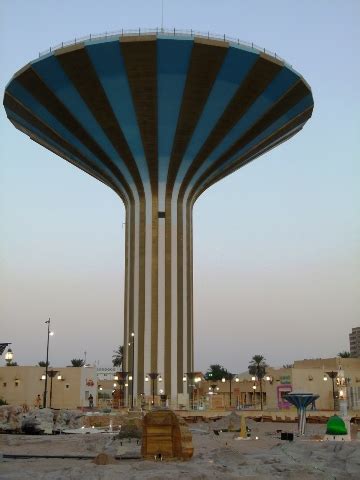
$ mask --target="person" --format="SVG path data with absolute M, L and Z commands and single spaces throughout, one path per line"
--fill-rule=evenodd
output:
M 35 406 L 36 408 L 40 408 L 41 404 L 41 398 L 40 394 L 38 394 L 35 400 Z
M 93 397 L 91 393 L 88 398 L 89 403 L 89 407 L 92 408 L 93 408 Z

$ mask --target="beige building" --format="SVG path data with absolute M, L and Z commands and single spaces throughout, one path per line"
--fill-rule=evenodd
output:
M 57 372 L 52 378 L 48 374 L 47 391 L 47 406 L 50 406 L 50 399 L 52 408 L 74 408 L 88 406 L 89 403 L 88 398 L 91 393 L 93 397 L 95 406 L 97 398 L 97 383 L 96 368 L 92 367 L 87 368 L 81 367 L 55 367 L 48 370 Z M 45 368 L 37 366 L 5 366 L 0 368 L 0 397 L 9 404 L 26 405 L 30 407 L 38 405 L 37 397 L 40 395 L 42 405 L 45 386 Z
M 292 407 L 283 396 L 290 392 L 307 392 L 320 395 L 315 405 L 318 410 L 333 410 L 335 395 L 335 409 L 339 406 L 338 401 L 341 393 L 347 398 L 349 409 L 353 411 L 360 411 L 360 358 L 336 358 L 296 360 L 291 368 L 268 368 L 262 386 L 263 410 L 286 410 Z M 116 408 L 120 406 L 129 407 L 131 399 L 131 382 L 125 381 L 121 390 L 121 399 L 119 395 L 120 389 L 115 368 L 85 368 L 67 367 L 65 368 L 54 368 L 57 372 L 52 381 L 48 379 L 47 405 L 49 406 L 51 392 L 51 406 L 55 408 L 74 408 L 88 406 L 88 396 L 92 394 L 95 406 Z M 173 408 L 188 408 L 193 404 L 195 409 L 206 410 L 222 410 L 230 408 L 242 409 L 247 408 L 260 409 L 261 401 L 260 385 L 258 380 L 254 381 L 248 373 L 239 374 L 231 381 L 231 395 L 229 381 L 221 382 L 205 381 L 199 372 L 199 379 L 190 390 L 190 395 L 184 394 L 178 403 L 171 403 L 168 398 L 168 405 Z M 26 404 L 33 407 L 38 394 L 43 398 L 44 388 L 43 376 L 45 372 L 44 367 L 7 367 L 0 367 L 0 397 L 10 404 Z M 139 395 L 134 397 L 134 406 L 151 406 L 152 395 Z M 158 383 L 155 387 L 155 405 L 160 405 L 160 394 L 164 384 Z M 334 397 L 332 380 L 327 372 L 334 372 Z
M 338 408 L 339 397 L 343 396 L 347 398 L 349 410 L 360 410 L 360 358 L 342 358 L 337 357 L 325 359 L 314 359 L 295 361 L 292 368 L 268 368 L 262 383 L 263 408 L 267 410 L 282 410 L 291 408 L 290 404 L 285 400 L 284 395 L 291 392 L 307 392 L 320 395 L 315 405 L 318 410 L 333 410 L 335 396 L 335 408 Z M 217 409 L 230 408 L 230 382 L 217 382 L 203 381 L 192 393 L 195 407 L 202 409 L 210 408 Z M 246 373 L 237 376 L 238 381 L 234 378 L 231 383 L 231 406 L 239 408 L 260 408 L 260 384 L 258 380 L 253 381 L 251 376 Z M 334 392 L 331 378 L 327 372 L 334 372 Z

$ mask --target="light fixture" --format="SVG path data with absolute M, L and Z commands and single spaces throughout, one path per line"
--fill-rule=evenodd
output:
M 186 375 L 183 375 L 183 382 L 187 382 L 185 381 L 187 380 Z
M 213 389 L 210 387 L 207 389 L 210 391 Z
M 251 379 L 252 381 L 256 381 L 256 377 L 254 376 L 252 376 Z
M 99 389 L 101 392 L 103 389 L 103 387 L 100 386 Z
M 221 389 L 217 386 L 216 389 L 218 391 Z
M 158 381 L 161 382 L 162 382 L 162 378 L 160 374 Z
M 133 379 L 132 375 L 128 375 L 130 376 L 128 377 L 129 381 L 132 381 Z
M 128 383 L 125 383 L 125 387 L 128 387 Z
M 323 379 L 325 381 L 329 380 L 328 379 L 327 375 L 324 374 Z
M 13 358 L 14 355 L 11 349 L 9 347 L 5 355 L 5 359 L 7 362 L 11 362 Z
M 128 342 L 128 346 L 131 346 L 131 344 L 132 343 Z
M 195 380 L 195 383 L 201 382 L 201 377 L 197 376 L 199 377 L 195 377 L 194 382 Z
M 265 379 L 268 381 L 270 381 L 271 378 L 268 374 Z
M 147 383 L 149 380 L 149 379 L 148 375 L 146 375 L 145 380 Z
M 114 380 L 118 380 L 119 379 L 117 375 L 115 375 L 114 378 Z
M 45 380 L 46 379 L 46 375 L 44 373 L 41 377 L 41 380 Z
M 223 382 L 221 383 L 225 383 L 226 380 L 224 376 L 221 381 Z
M 135 333 L 133 331 L 131 334 L 131 337 L 134 337 L 135 335 Z
M 344 392 L 345 391 L 341 390 L 339 392 L 339 398 L 342 399 L 344 398 Z
M 55 331 L 54 333 L 54 331 L 50 331 L 49 334 L 50 336 L 54 336 Z
M 238 383 L 240 380 L 237 376 L 235 379 L 235 383 L 236 381 Z
M 256 388 L 256 385 L 254 385 L 252 386 L 253 390 L 256 390 L 257 386 Z
M 57 376 L 57 380 L 63 380 L 63 378 L 61 374 L 60 374 Z
M 159 392 L 161 394 L 165 393 L 164 392 L 164 390 L 160 389 Z
M 113 387 L 116 387 L 118 385 L 115 383 L 114 382 Z

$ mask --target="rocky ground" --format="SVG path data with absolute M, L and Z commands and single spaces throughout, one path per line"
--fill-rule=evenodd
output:
M 191 426 L 195 451 L 193 458 L 188 462 L 160 461 L 152 462 L 139 459 L 115 460 L 116 463 L 107 465 L 95 465 L 90 458 L 81 460 L 69 459 L 0 459 L 0 480 L 89 480 L 150 479 L 154 480 L 201 479 L 233 479 L 312 480 L 335 479 L 358 480 L 360 476 L 360 441 L 341 443 L 316 441 L 324 432 L 324 425 L 310 425 L 306 437 L 302 439 L 295 437 L 293 442 L 281 441 L 276 430 L 296 431 L 296 426 L 292 424 L 260 423 L 248 422 L 253 436 L 248 440 L 236 440 L 237 433 L 221 432 L 217 436 L 213 431 L 213 424 L 195 424 Z M 0 439 L 0 454 L 69 455 L 85 455 L 94 456 L 102 451 L 113 457 L 119 455 L 138 456 L 141 452 L 136 440 L 120 440 L 116 435 L 106 434 L 76 435 L 40 435 L 32 436 L 1 434 Z

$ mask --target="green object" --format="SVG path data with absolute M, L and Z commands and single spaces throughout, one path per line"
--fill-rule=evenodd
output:
M 344 422 L 339 416 L 335 415 L 331 417 L 330 417 L 327 423 L 326 435 L 327 434 L 332 435 L 345 435 L 347 434 L 347 430 Z

